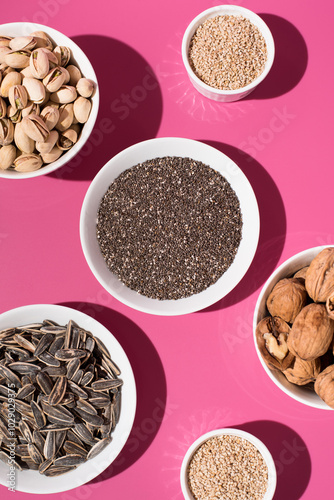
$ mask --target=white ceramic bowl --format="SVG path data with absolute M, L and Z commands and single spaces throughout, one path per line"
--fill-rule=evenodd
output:
M 96 89 L 92 98 L 92 107 L 88 121 L 84 125 L 78 141 L 69 151 L 63 153 L 58 160 L 49 164 L 46 164 L 39 169 L 33 172 L 18 172 L 14 170 L 0 170 L 0 177 L 12 179 L 17 179 L 30 178 L 48 174 L 60 168 L 77 155 L 80 150 L 84 145 L 92 132 L 97 117 L 99 106 L 99 89 L 96 75 L 92 65 L 87 57 L 80 47 L 64 34 L 52 28 L 40 24 L 24 22 L 17 22 L 0 25 L 0 31 L 2 35 L 13 36 L 26 36 L 35 31 L 45 31 L 57 45 L 70 47 L 72 54 L 72 58 L 69 64 L 73 62 L 79 67 L 83 76 L 96 82 Z
M 274 41 L 271 33 L 267 25 L 258 15 L 246 8 L 233 5 L 222 5 L 210 8 L 201 13 L 191 21 L 186 30 L 183 37 L 181 50 L 183 62 L 191 82 L 197 91 L 206 97 L 213 100 L 223 102 L 230 102 L 239 100 L 245 97 L 251 92 L 262 82 L 269 72 L 272 66 L 274 60 L 275 50 Z M 247 86 L 234 90 L 221 90 L 210 86 L 203 82 L 194 72 L 190 65 L 188 55 L 190 42 L 197 28 L 208 19 L 219 15 L 240 15 L 246 18 L 259 28 L 266 42 L 268 55 L 263 72 Z
M 292 276 L 295 272 L 304 267 L 309 265 L 313 258 L 323 249 L 333 245 L 326 245 L 308 249 L 297 254 L 282 263 L 272 274 L 264 285 L 261 291 L 256 304 L 253 321 L 253 330 L 255 346 L 257 354 L 264 369 L 274 383 L 286 394 L 296 400 L 306 405 L 316 408 L 330 410 L 332 410 L 312 389 L 290 383 L 281 372 L 269 369 L 263 359 L 256 342 L 256 327 L 260 320 L 269 315 L 266 306 L 267 299 L 273 287 L 280 279 Z
M 126 149 L 114 157 L 101 169 L 92 182 L 85 197 L 81 212 L 80 227 L 80 233 L 82 248 L 88 264 L 100 284 L 112 295 L 125 304 L 135 309 L 145 312 L 158 315 L 181 315 L 202 309 L 218 301 L 233 289 L 242 278 L 250 265 L 256 250 L 259 234 L 259 214 L 255 195 L 246 177 L 236 164 L 225 155 L 216 149 L 203 143 L 189 139 L 177 138 L 159 138 L 141 142 Z M 243 220 L 242 239 L 234 261 L 230 267 L 216 283 L 200 293 L 178 300 L 159 300 L 146 297 L 137 293 L 124 285 L 107 267 L 100 250 L 96 236 L 96 226 L 98 209 L 102 198 L 113 180 L 125 170 L 141 162 L 151 159 L 166 156 L 188 157 L 202 162 L 221 173 L 229 182 L 239 199 Z
M 190 446 L 183 459 L 180 472 L 181 487 L 183 495 L 186 500 L 194 500 L 194 497 L 191 492 L 188 484 L 187 473 L 189 464 L 193 455 L 200 446 L 204 444 L 207 440 L 217 436 L 230 435 L 242 438 L 253 444 L 261 454 L 268 468 L 268 487 L 265 495 L 262 500 L 271 500 L 274 495 L 276 487 L 277 477 L 274 461 L 270 452 L 263 442 L 253 435 L 243 430 L 231 428 L 224 428 L 211 431 L 201 436 Z
M 111 333 L 99 322 L 82 312 L 64 306 L 43 304 L 20 307 L 6 312 L 0 315 L 0 330 L 13 326 L 17 326 L 33 322 L 39 322 L 45 319 L 50 319 L 64 325 L 71 319 L 87 330 L 91 331 L 93 335 L 101 339 L 111 353 L 111 357 L 119 367 L 121 371 L 120 377 L 123 381 L 121 410 L 120 419 L 112 435 L 112 441 L 101 453 L 94 458 L 82 464 L 75 470 L 55 478 L 43 476 L 37 471 L 16 471 L 16 483 L 15 490 L 23 492 L 36 494 L 57 493 L 72 489 L 90 481 L 101 473 L 113 462 L 124 446 L 130 433 L 134 420 L 136 408 L 136 390 L 134 377 L 130 363 L 122 347 Z M 0 484 L 8 488 L 8 467 L 0 460 Z

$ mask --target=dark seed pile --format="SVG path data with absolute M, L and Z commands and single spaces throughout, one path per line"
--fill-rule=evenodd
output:
M 172 157 L 154 158 L 125 171 L 112 183 L 102 199 L 98 211 L 97 236 L 102 254 L 108 267 L 125 285 L 143 295 L 160 300 L 185 298 L 202 291 L 217 281 L 233 262 L 242 237 L 242 217 L 238 198 L 228 182 L 221 174 L 204 164 L 189 158 Z

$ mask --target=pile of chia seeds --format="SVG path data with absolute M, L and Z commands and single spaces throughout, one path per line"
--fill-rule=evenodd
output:
M 143 162 L 123 172 L 109 187 L 102 199 L 98 210 L 97 237 L 101 252 L 108 267 L 126 286 L 145 296 L 161 300 L 185 298 L 203 291 L 218 280 L 233 262 L 242 237 L 242 217 L 238 198 L 228 182 L 221 174 L 201 162 L 189 158 L 173 157 L 161 157 Z

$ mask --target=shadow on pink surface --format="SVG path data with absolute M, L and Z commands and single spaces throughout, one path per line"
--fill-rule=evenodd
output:
M 162 113 L 162 99 L 160 87 L 154 72 L 145 59 L 134 49 L 128 45 L 115 39 L 97 35 L 84 35 L 73 37 L 73 41 L 84 51 L 91 62 L 96 73 L 100 92 L 100 102 L 99 111 L 95 126 L 86 143 L 76 156 L 63 167 L 49 176 L 67 180 L 91 180 L 110 158 L 132 144 L 155 137 L 160 125 Z
M 253 158 L 243 151 L 233 146 L 227 144 L 210 141 L 202 141 L 219 150 L 225 154 L 236 163 L 246 176 L 250 183 L 254 191 L 258 203 L 260 215 L 260 233 L 258 247 L 252 263 L 245 276 L 240 282 L 226 297 L 209 307 L 199 312 L 205 311 L 210 312 L 228 307 L 243 300 L 256 291 L 266 280 L 274 270 L 278 262 L 284 247 L 286 232 L 286 216 L 283 201 L 279 191 L 276 185 L 268 172 Z
M 301 498 L 309 483 L 311 472 L 311 461 L 309 453 L 305 443 L 302 439 L 294 430 L 287 426 L 278 422 L 264 420 L 262 421 L 255 421 L 233 426 L 233 427 L 241 429 L 252 434 L 261 440 L 267 447 L 272 455 L 276 467 L 277 477 L 277 485 L 274 500 L 297 500 Z
M 94 483 L 103 481 L 122 472 L 136 462 L 147 449 L 155 438 L 165 414 L 167 389 L 164 371 L 160 358 L 152 343 L 142 330 L 132 321 L 120 313 L 99 304 L 84 302 L 67 302 L 60 305 L 76 309 L 94 318 L 108 329 L 122 346 L 129 360 L 133 370 L 137 389 L 137 406 L 135 419 L 131 433 L 122 451 L 112 464 L 102 473 L 90 482 Z
M 293 89 L 301 80 L 306 70 L 308 61 L 308 50 L 304 38 L 297 28 L 291 23 L 282 17 L 271 14 L 264 13 L 259 15 L 265 22 L 271 31 L 274 39 L 275 47 L 275 57 L 273 65 L 269 73 L 263 82 L 248 96 L 244 99 L 268 99 L 277 97 L 286 93 Z

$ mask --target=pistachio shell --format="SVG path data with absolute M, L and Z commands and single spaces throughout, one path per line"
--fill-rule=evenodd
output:
M 46 124 L 41 117 L 34 114 L 31 114 L 23 118 L 22 123 L 24 132 L 32 139 L 37 142 L 44 141 L 49 135 L 49 131 Z
M 11 50 L 17 51 L 24 50 L 32 50 L 36 45 L 36 41 L 33 36 L 18 36 L 14 38 L 9 42 L 9 48 L 10 46 Z
M 89 116 L 91 109 L 91 101 L 85 98 L 80 96 L 75 100 L 74 105 L 74 115 L 78 122 L 81 123 L 86 123 L 89 117 Z
M 5 146 L 9 145 L 13 140 L 14 132 L 14 126 L 10 119 L 6 118 L 1 118 L 0 121 L 0 145 Z
M 50 37 L 43 31 L 35 31 L 29 35 L 34 37 L 36 41 L 36 48 L 40 48 L 41 47 L 46 48 L 50 50 L 53 50 L 53 43 Z
M 13 163 L 16 157 L 16 149 L 14 145 L 6 145 L 8 146 L 3 146 L 0 150 L 0 170 L 4 170 L 10 167 Z
M 34 50 L 31 54 L 30 58 L 29 65 L 30 70 L 33 77 L 39 79 L 43 79 L 47 74 L 49 70 L 49 59 L 47 54 L 45 50 L 40 48 Z
M 20 72 L 22 76 L 23 77 L 34 78 L 34 76 L 31 69 L 30 65 L 25 68 L 23 68 Z
M 35 103 L 31 101 L 28 101 L 27 105 L 22 111 L 22 118 L 29 115 L 29 114 L 33 114 L 40 115 L 40 108 L 39 104 Z
M 70 103 L 60 106 L 59 111 L 59 117 L 58 121 L 56 125 L 56 129 L 62 132 L 69 128 L 72 125 L 73 121 L 74 114 L 73 109 L 73 103 Z
M 35 103 L 42 103 L 45 98 L 46 94 L 46 91 L 44 86 L 40 80 L 34 78 L 30 78 L 24 77 L 23 80 L 22 85 L 26 87 L 28 94 L 29 100 L 33 101 Z
M 76 87 L 77 93 L 83 97 L 87 98 L 91 97 L 93 93 L 95 88 L 95 84 L 92 80 L 85 78 L 81 78 L 77 83 Z
M 53 52 L 56 56 L 58 60 L 58 65 L 64 67 L 67 65 L 71 57 L 71 52 L 69 48 L 65 46 L 56 46 Z
M 65 74 L 61 69 L 60 67 L 56 67 L 52 69 L 51 69 L 48 73 L 43 80 L 43 83 L 47 90 L 52 93 L 58 91 L 65 81 Z
M 30 172 L 38 170 L 42 166 L 43 162 L 41 157 L 39 155 L 33 154 L 22 154 L 14 160 L 14 162 L 15 170 L 21 172 Z
M 60 67 L 59 67 L 62 72 L 64 75 L 64 85 L 65 85 L 69 84 L 70 80 L 70 75 L 67 69 L 68 68 Z
M 59 119 L 60 114 L 58 109 L 50 106 L 46 106 L 48 107 L 44 107 L 40 115 L 43 119 L 49 130 L 52 130 L 56 125 Z
M 42 156 L 47 154 L 50 153 L 56 144 L 58 140 L 59 135 L 57 131 L 53 130 L 52 130 L 46 140 L 42 142 L 36 142 L 36 149 L 40 152 Z
M 307 303 L 307 293 L 302 283 L 297 278 L 283 278 L 277 282 L 269 295 L 266 303 L 269 313 L 273 316 L 278 316 L 288 323 L 292 323 L 297 315 Z
M 66 130 L 60 134 L 57 142 L 57 146 L 62 150 L 69 150 L 77 141 L 78 136 L 77 132 L 73 129 L 72 130 L 71 128 Z
M 19 123 L 21 121 L 22 117 L 22 111 L 15 108 L 10 105 L 7 108 L 7 117 L 11 120 L 13 124 Z
M 80 69 L 77 66 L 73 65 L 68 65 L 66 69 L 67 69 L 68 72 L 70 77 L 69 84 L 72 86 L 76 86 L 78 82 L 82 76 Z
M 51 163 L 55 161 L 60 157 L 63 152 L 64 151 L 60 150 L 57 146 L 54 146 L 52 150 L 48 153 L 42 155 L 42 160 L 43 158 L 44 163 Z
M 75 87 L 64 85 L 59 89 L 59 90 L 51 94 L 50 99 L 55 102 L 62 104 L 64 104 L 72 102 L 76 99 L 77 95 L 77 93 Z
M 15 71 L 8 73 L 3 79 L 1 83 L 0 90 L 1 96 L 7 98 L 9 94 L 9 89 L 14 85 L 20 85 L 22 82 L 22 75 L 19 73 Z
M 5 57 L 9 52 L 10 54 L 11 50 L 10 48 L 5 46 L 1 46 L 0 49 L 0 62 L 1 64 L 5 63 Z
M 8 98 L 11 105 L 14 109 L 21 110 L 26 107 L 28 100 L 28 94 L 26 88 L 22 85 L 13 85 L 9 90 Z
M 13 38 L 8 36 L 2 35 L 0 37 L 0 47 L 9 47 L 9 44 L 12 39 Z
M 21 69 L 26 67 L 29 65 L 30 55 L 30 51 L 25 51 L 21 50 L 19 51 L 12 51 L 6 54 L 4 58 L 4 62 L 9 66 L 16 69 Z
M 35 148 L 35 144 L 34 140 L 29 137 L 24 131 L 24 127 L 21 122 L 16 124 L 14 132 L 14 141 L 16 145 L 19 150 L 25 153 L 33 153 Z
M 7 109 L 6 101 L 1 97 L 0 98 L 0 118 L 6 117 Z
M 44 51 L 48 58 L 49 62 L 50 69 L 58 65 L 58 60 L 55 54 L 50 50 L 46 48 L 43 48 L 40 50 Z

